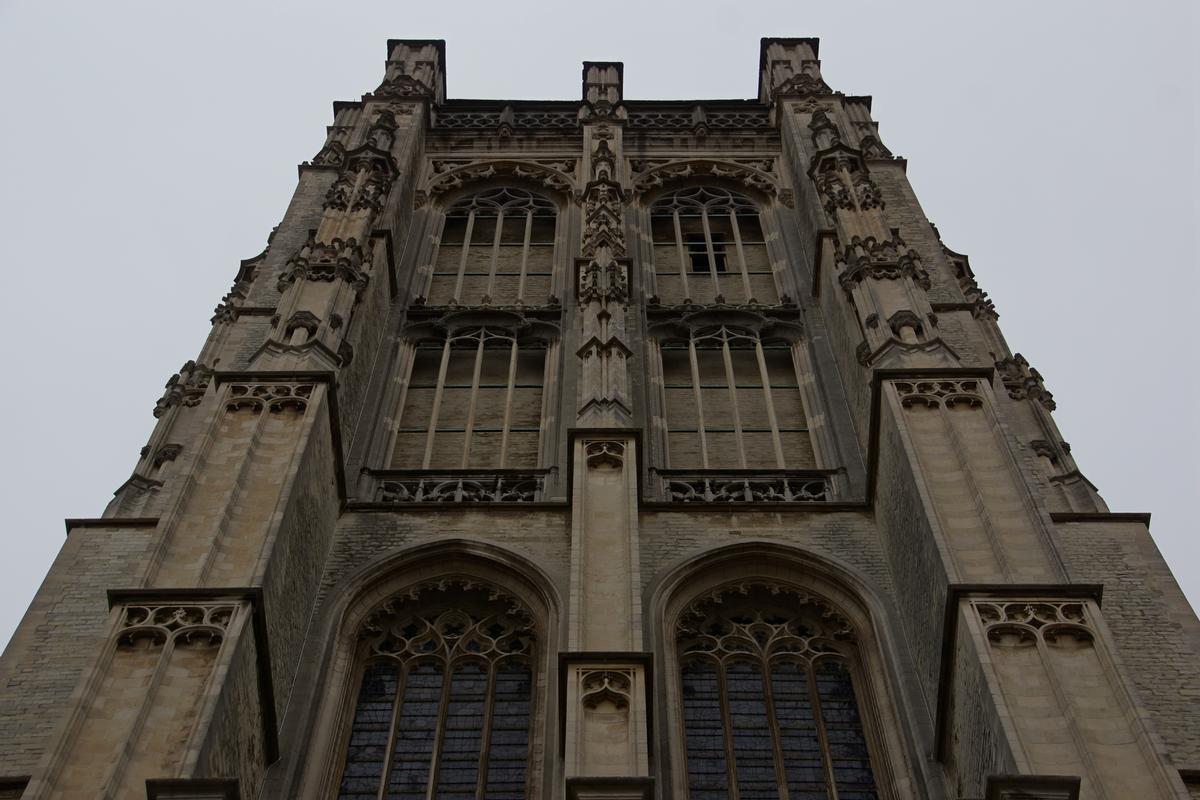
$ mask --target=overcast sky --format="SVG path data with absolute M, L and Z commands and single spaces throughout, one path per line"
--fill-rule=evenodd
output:
M 1194 606 L 1200 604 L 1200 554 L 1193 511 L 1199 486 L 1196 323 L 1199 33 L 1191 0 L 942 2 L 616 2 L 239 3 L 0 2 L 0 209 L 4 287 L 0 418 L 8 424 L 0 457 L 3 556 L 0 571 L 0 643 L 7 640 L 64 540 L 63 517 L 99 517 L 114 489 L 127 478 L 154 423 L 151 410 L 167 378 L 200 350 L 214 305 L 228 289 L 241 259 L 256 255 L 283 213 L 296 182 L 296 166 L 320 149 L 334 99 L 356 99 L 380 82 L 388 38 L 445 38 L 450 97 L 578 99 L 582 60 L 623 60 L 629 99 L 751 97 L 755 91 L 760 36 L 819 36 L 826 81 L 847 94 L 871 94 L 885 144 L 909 160 L 909 179 L 948 246 L 969 255 L 981 285 L 994 298 L 1007 340 L 1043 374 L 1058 403 L 1056 418 L 1080 465 L 1115 511 L 1153 511 L 1152 533 Z

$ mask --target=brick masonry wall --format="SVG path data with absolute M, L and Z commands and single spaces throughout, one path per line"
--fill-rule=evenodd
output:
M 1143 703 L 1148 707 L 1177 767 L 1200 770 L 1200 625 L 1145 527 L 1136 522 L 1124 523 L 1070 523 L 1057 525 L 1060 549 L 1072 581 L 1104 584 L 1103 615 L 1119 647 L 1119 655 Z
M 29 609 L 0 660 L 0 776 L 29 774 L 45 751 L 81 675 L 96 656 L 102 644 L 108 616 L 106 588 L 128 588 L 140 572 L 154 533 L 151 528 L 114 528 L 80 528 L 71 533 L 42 584 Z
M 346 576 L 366 564 L 395 550 L 420 543 L 457 538 L 465 538 L 488 542 L 512 550 L 530 560 L 548 574 L 561 598 L 566 598 L 569 568 L 570 512 L 564 509 L 487 511 L 460 508 L 433 511 L 414 509 L 391 512 L 349 512 L 341 518 L 321 583 L 319 602 Z
M 334 533 L 339 505 L 335 484 L 333 448 L 325 403 L 312 403 L 307 413 L 315 416 L 305 451 L 282 508 L 279 526 L 265 574 L 261 577 L 267 620 L 268 636 L 278 718 L 282 715 L 296 668 L 326 553 Z
M 257 650 L 249 620 L 243 630 L 229 664 L 227 675 L 199 760 L 200 776 L 213 777 L 238 776 L 243 797 L 257 797 L 265 772 L 263 730 L 258 691 L 256 667 Z

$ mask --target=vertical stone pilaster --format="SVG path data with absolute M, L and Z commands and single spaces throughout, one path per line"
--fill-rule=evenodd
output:
M 583 194 L 584 232 L 577 267 L 577 294 L 581 329 L 578 429 L 573 445 L 571 588 L 568 634 L 569 652 L 563 654 L 560 674 L 564 695 L 564 765 L 568 798 L 639 798 L 650 797 L 648 703 L 651 661 L 642 648 L 638 530 L 638 463 L 628 379 L 629 262 L 624 225 L 625 191 L 622 182 L 623 109 L 620 64 L 587 62 L 583 75 L 585 176 L 589 179 Z

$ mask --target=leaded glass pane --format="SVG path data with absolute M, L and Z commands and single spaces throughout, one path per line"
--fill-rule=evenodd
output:
M 865 735 L 846 658 L 854 656 L 854 634 L 847 620 L 827 603 L 791 586 L 764 581 L 740 584 L 689 605 L 676 624 L 677 645 L 684 661 L 681 669 L 682 706 L 690 799 L 695 800 L 775 800 L 785 792 L 789 800 L 878 800 Z M 727 753 L 734 759 L 732 767 L 726 766 Z
M 822 660 L 815 669 L 815 677 L 823 721 L 839 800 L 878 800 L 863 728 L 849 671 L 843 663 L 833 660 Z
M 772 740 L 772 732 L 767 712 L 762 673 L 760 665 L 738 661 L 726 666 L 726 682 L 731 734 L 735 759 L 738 792 L 740 800 L 775 800 L 778 796 Z
M 525 792 L 532 679 L 529 667 L 523 663 L 509 660 L 500 663 L 496 669 L 487 768 L 487 784 L 485 796 L 489 800 L 523 800 Z
M 342 800 L 357 800 L 361 798 L 376 798 L 387 751 L 398 681 L 398 670 L 394 664 L 376 662 L 367 666 L 360 689 L 338 797 Z
M 386 796 L 387 800 L 423 800 L 429 778 L 430 758 L 437 727 L 442 690 L 443 676 L 441 663 L 425 662 L 409 668 L 398 719 L 397 730 Z
M 823 760 L 809 692 L 807 668 L 792 661 L 777 661 L 771 665 L 771 685 L 786 779 L 790 800 L 824 800 L 828 797 Z
M 721 709 L 719 675 L 713 662 L 695 660 L 684 664 L 682 671 L 682 692 L 689 790 L 691 800 L 726 800 L 729 796 L 727 788 L 728 780 L 725 757 L 724 728 Z
M 440 800 L 520 800 L 526 796 L 533 681 L 532 669 L 533 627 L 531 616 L 515 599 L 469 578 L 445 578 L 406 590 L 369 615 L 358 635 L 368 658 L 354 719 L 338 800 L 423 800 L 431 796 Z M 381 795 L 381 777 L 391 741 L 387 780 Z
M 476 663 L 465 663 L 456 667 L 452 678 L 446 712 L 436 794 L 437 800 L 469 800 L 476 797 L 482 730 L 487 689 L 487 670 Z

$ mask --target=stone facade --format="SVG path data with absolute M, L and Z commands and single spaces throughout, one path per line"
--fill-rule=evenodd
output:
M 334 103 L 334 119 L 263 253 L 242 263 L 199 354 L 172 377 L 152 410 L 158 422 L 133 472 L 100 518 L 67 521 L 68 539 L 0 663 L 0 796 L 29 798 L 688 797 L 1078 798 L 1190 798 L 1200 793 L 1200 626 L 1149 536 L 1147 515 L 1109 512 L 1060 437 L 1044 378 L 1006 344 L 967 258 L 940 242 L 870 114 L 871 98 L 839 93 L 822 78 L 815 39 L 763 39 L 756 100 L 625 101 L 621 63 L 585 62 L 579 101 L 467 101 L 446 98 L 444 42 L 391 40 L 382 84 L 358 101 Z

